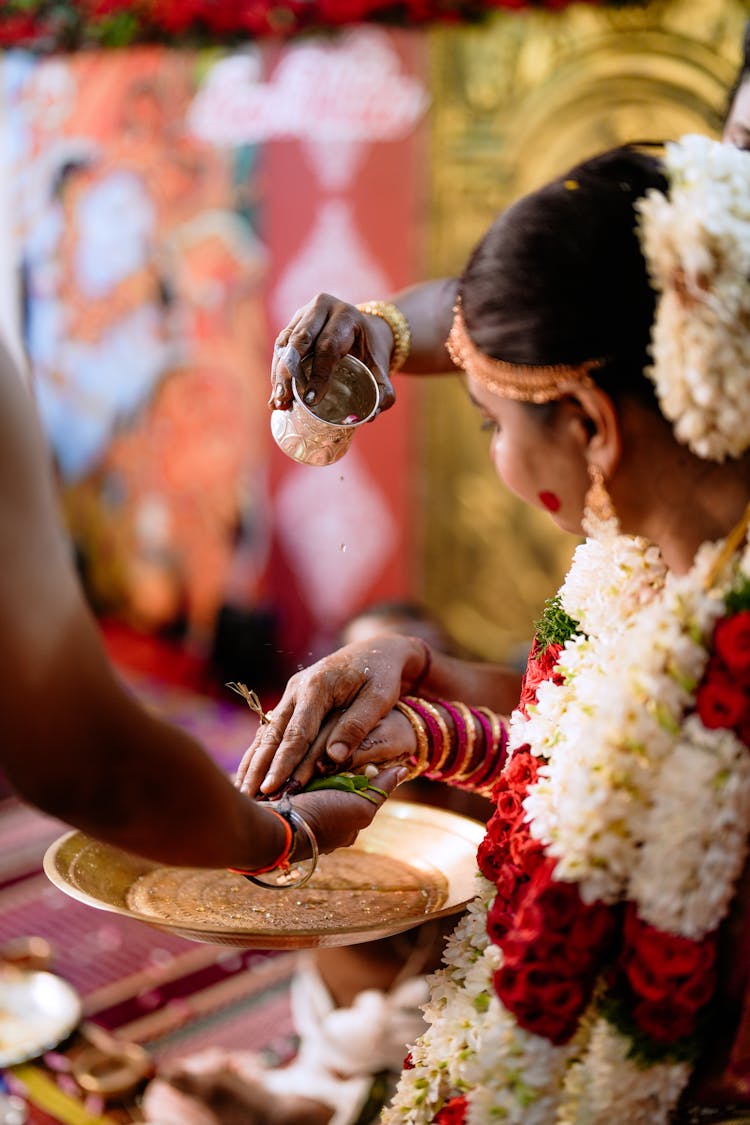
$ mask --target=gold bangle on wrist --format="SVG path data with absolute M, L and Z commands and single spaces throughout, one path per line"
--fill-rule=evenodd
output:
M 419 776 L 428 766 L 430 750 L 429 740 L 427 731 L 421 719 L 412 708 L 400 699 L 394 705 L 408 720 L 416 736 L 417 746 L 416 760 L 412 765 L 409 775 L 409 779 Z
M 434 763 L 429 765 L 429 775 L 440 773 L 453 747 L 449 729 L 446 721 L 439 709 L 434 703 L 419 696 L 419 705 L 432 719 L 440 734 L 441 744 L 438 755 Z
M 393 338 L 393 346 L 389 368 L 389 373 L 394 373 L 401 369 L 409 354 L 411 345 L 411 331 L 407 318 L 395 304 L 382 301 L 368 301 L 357 305 L 358 310 L 367 315 L 375 315 L 385 320 L 391 330 Z
M 482 706 L 477 706 L 475 710 L 486 717 L 490 724 L 492 735 L 492 750 L 496 751 L 499 746 L 502 739 L 503 729 L 503 723 L 500 717 L 497 713 L 486 707 Z

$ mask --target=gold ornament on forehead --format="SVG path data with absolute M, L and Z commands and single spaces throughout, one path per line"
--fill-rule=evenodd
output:
M 467 331 L 459 297 L 454 309 L 454 318 L 446 347 L 453 362 L 492 393 L 513 400 L 540 404 L 556 400 L 577 389 L 595 386 L 590 373 L 604 365 L 604 359 L 588 360 L 578 365 L 530 365 L 514 364 L 488 356 L 477 348 Z

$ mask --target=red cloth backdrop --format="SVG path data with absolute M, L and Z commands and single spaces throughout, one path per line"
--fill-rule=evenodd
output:
M 384 295 L 424 276 L 424 201 L 426 193 L 426 42 L 416 33 L 360 30 L 329 46 L 314 45 L 311 73 L 324 87 L 310 93 L 313 108 L 319 98 L 318 137 L 275 140 L 264 149 L 261 180 L 264 186 L 264 236 L 269 249 L 268 320 L 274 335 L 303 300 L 321 289 L 357 302 Z M 338 629 L 354 612 L 373 601 L 414 595 L 416 507 L 415 468 L 418 437 L 418 389 L 396 376 L 398 405 L 375 423 L 359 429 L 345 458 L 328 468 L 299 466 L 273 448 L 270 454 L 269 492 L 274 530 L 264 589 L 279 613 L 279 637 L 281 652 L 304 664 L 335 642 Z M 354 67 L 359 78 L 355 103 L 347 105 L 346 83 Z M 271 78 L 285 62 L 283 49 L 270 63 Z M 331 64 L 338 54 L 340 77 L 332 77 Z M 316 52 L 331 53 L 326 61 Z

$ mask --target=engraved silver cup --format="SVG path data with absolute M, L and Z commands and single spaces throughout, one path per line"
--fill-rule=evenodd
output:
M 290 410 L 273 410 L 271 416 L 271 431 L 274 439 L 283 452 L 296 461 L 310 465 L 328 465 L 340 459 L 347 451 L 357 428 L 372 418 L 377 410 L 379 398 L 378 386 L 374 376 L 368 367 L 352 355 L 345 355 L 334 367 L 328 389 L 324 397 L 315 406 L 308 406 L 303 402 L 296 378 L 292 385 L 294 402 Z M 310 362 L 310 358 L 302 361 L 303 373 Z

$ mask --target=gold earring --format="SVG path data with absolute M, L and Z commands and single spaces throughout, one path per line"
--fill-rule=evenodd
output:
M 607 489 L 602 469 L 597 464 L 589 464 L 588 469 L 590 480 L 590 485 L 585 497 L 582 527 L 587 537 L 607 542 L 620 534 L 619 522 L 610 496 Z

